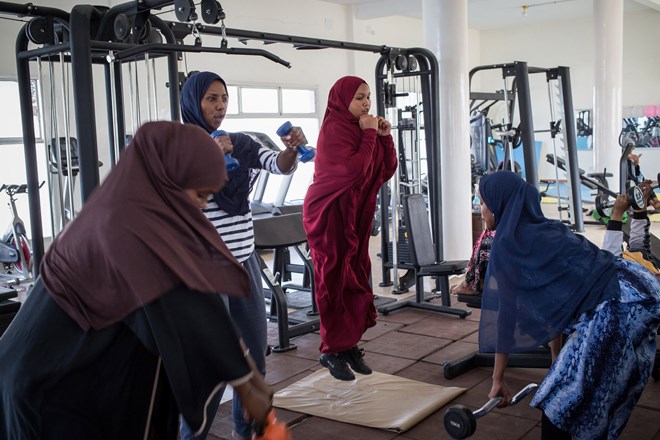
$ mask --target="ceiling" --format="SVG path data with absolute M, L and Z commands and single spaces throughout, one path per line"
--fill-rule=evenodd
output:
M 591 17 L 593 13 L 593 2 L 602 0 L 468 0 L 468 26 L 473 29 L 491 29 L 525 25 L 544 22 L 563 21 L 573 19 Z M 422 0 L 322 0 L 330 3 L 352 5 L 354 9 L 354 18 L 359 19 L 371 19 L 392 16 L 405 16 L 415 18 L 422 18 Z M 660 11 L 660 0 L 624 0 L 624 11 L 631 11 L 644 10 L 650 8 Z M 523 16 L 523 8 L 527 4 L 527 13 Z

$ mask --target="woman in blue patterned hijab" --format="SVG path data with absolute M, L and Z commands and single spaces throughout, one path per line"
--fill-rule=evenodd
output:
M 510 401 L 511 395 L 504 381 L 504 372 L 509 353 L 523 352 L 551 343 L 555 361 L 531 404 L 544 411 L 543 438 L 592 439 L 616 438 L 623 428 L 652 371 L 656 348 L 655 337 L 660 321 L 660 283 L 639 265 L 619 259 L 572 232 L 561 222 L 548 219 L 542 213 L 539 192 L 515 173 L 503 171 L 482 177 L 479 187 L 483 217 L 492 216 L 497 232 L 494 239 L 484 285 L 479 336 L 480 351 L 496 353 L 492 387 L 489 397 L 502 396 L 504 406 Z M 568 338 L 559 352 L 559 338 L 563 333 Z M 562 430 L 564 437 L 551 431 Z

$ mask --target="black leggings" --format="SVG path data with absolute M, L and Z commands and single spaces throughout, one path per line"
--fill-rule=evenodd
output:
M 548 417 L 543 413 L 542 417 L 542 421 L 541 430 L 542 428 L 541 437 L 542 440 L 571 440 L 572 436 L 567 432 L 560 429 L 552 423 Z

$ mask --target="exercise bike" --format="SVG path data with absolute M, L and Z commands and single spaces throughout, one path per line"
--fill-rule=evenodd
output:
M 4 192 L 9 196 L 9 201 L 8 205 L 12 216 L 11 221 L 0 240 L 0 262 L 2 265 L 2 273 L 0 273 L 0 279 L 5 278 L 10 280 L 9 284 L 17 284 L 24 280 L 31 278 L 33 266 L 32 253 L 31 246 L 27 238 L 27 232 L 23 222 L 19 216 L 15 204 L 17 195 L 27 193 L 27 185 L 7 184 L 0 185 L 0 192 Z

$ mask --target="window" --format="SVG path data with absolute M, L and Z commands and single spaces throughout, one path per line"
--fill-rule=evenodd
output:
M 3 104 L 0 110 L 0 184 L 21 184 L 26 182 L 25 154 L 23 144 L 18 82 L 12 79 L 0 79 L 0 100 Z M 37 80 L 32 80 L 31 85 L 34 124 L 35 130 L 38 170 L 39 175 L 42 180 L 46 177 L 46 166 L 45 151 L 41 131 L 41 124 L 40 99 L 37 86 Z M 49 195 L 45 184 L 40 193 L 42 220 L 44 227 L 44 236 L 51 235 Z M 28 199 L 27 195 L 18 195 L 16 205 L 19 215 L 24 222 L 30 237 L 30 220 Z M 0 232 L 4 232 L 4 228 L 11 222 L 11 214 L 7 205 L 9 199 L 5 193 L 0 193 Z
M 278 90 L 276 89 L 254 88 L 248 88 L 246 87 L 241 89 L 240 99 L 241 107 L 241 111 L 245 113 L 279 113 Z

